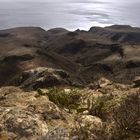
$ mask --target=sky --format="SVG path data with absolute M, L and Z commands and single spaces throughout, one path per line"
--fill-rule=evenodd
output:
M 82 2 L 86 3 L 91 2 L 96 2 L 94 1 L 99 2 L 115 2 L 118 0 L 0 0 L 0 1 L 7 2 L 24 2 L 22 1 L 27 2 L 25 1 L 30 2 L 28 1 L 37 2 L 42 2 L 40 1 L 45 2 Z M 126 2 L 132 2 L 130 3 L 135 2 L 139 2 L 139 0 L 122 0 L 118 2 L 121 2 L 119 3 Z
M 57 27 L 61 27 L 66 28 L 70 30 L 74 30 L 78 28 L 87 30 L 92 26 L 106 26 L 114 24 L 125 24 L 135 26 L 140 26 L 140 15 L 139 17 L 140 9 L 140 0 L 86 0 L 0 0 L 0 29 L 15 27 L 20 26 L 39 26 L 43 28 L 48 29 Z

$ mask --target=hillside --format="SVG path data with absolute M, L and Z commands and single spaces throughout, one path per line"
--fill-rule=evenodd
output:
M 127 26 L 114 25 L 109 27 L 102 28 L 98 27 L 93 27 L 88 31 L 82 31 L 78 30 L 71 32 L 61 28 L 53 29 L 46 31 L 40 28 L 36 27 L 27 27 L 17 28 L 5 30 L 0 31 L 0 85 L 7 85 L 15 82 L 15 81 L 24 71 L 36 68 L 37 67 L 45 67 L 61 69 L 69 73 L 71 77 L 77 85 L 84 85 L 92 83 L 96 80 L 100 79 L 102 76 L 107 78 L 115 82 L 127 84 L 131 84 L 132 80 L 136 77 L 140 75 L 140 36 L 140 29 Z
M 77 30 L 72 32 L 62 28 L 57 28 L 46 31 L 38 27 L 22 27 L 4 30 L 0 30 L 0 140 L 140 140 L 140 28 L 133 27 L 125 25 L 113 25 L 113 26 L 101 28 L 102 27 L 93 27 L 88 31 Z

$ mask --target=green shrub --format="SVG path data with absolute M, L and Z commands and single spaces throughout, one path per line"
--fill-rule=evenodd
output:
M 56 104 L 61 107 L 64 107 L 70 109 L 75 109 L 79 106 L 80 100 L 81 95 L 78 89 L 70 89 L 72 90 L 68 93 L 64 91 L 66 90 L 55 88 L 51 88 L 47 94 L 47 97 L 48 95 L 50 101 L 54 102 Z
M 41 96 L 45 95 L 45 94 L 39 87 L 37 90 L 38 95 Z

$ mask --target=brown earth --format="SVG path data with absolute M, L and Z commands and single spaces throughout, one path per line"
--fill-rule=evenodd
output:
M 0 31 L 0 112 L 0 140 L 140 140 L 140 28 L 122 25 L 114 25 L 112 26 L 103 28 L 97 27 L 93 27 L 88 31 L 82 31 L 78 30 L 71 32 L 61 28 L 53 29 L 46 31 L 37 27 L 25 27 L 3 30 Z
M 61 69 L 69 73 L 70 76 L 73 77 L 73 81 L 75 81 L 80 85 L 84 85 L 95 82 L 93 80 L 97 80 L 103 76 L 113 81 L 126 84 L 131 83 L 134 78 L 140 75 L 140 29 L 129 26 L 124 26 L 114 25 L 114 26 L 102 28 L 98 27 L 93 27 L 88 31 L 81 31 L 79 30 L 72 32 L 60 28 L 47 31 L 37 27 L 26 27 L 10 29 L 0 31 L 0 85 L 9 85 L 15 81 L 24 71 L 39 67 L 44 67 Z

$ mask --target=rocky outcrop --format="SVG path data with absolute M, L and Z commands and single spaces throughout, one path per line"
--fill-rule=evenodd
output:
M 22 139 L 29 140 L 27 139 L 36 140 L 55 140 L 53 139 L 62 140 L 73 140 L 77 139 L 82 140 L 84 139 L 89 140 L 100 140 L 104 139 L 111 140 L 113 139 L 136 140 L 140 137 L 140 125 L 139 121 L 140 107 L 140 88 L 113 83 L 106 79 L 107 78 L 103 78 L 98 81 L 99 86 L 95 89 L 83 88 L 85 89 L 71 88 L 65 87 L 41 89 L 34 91 L 26 92 L 19 88 L 15 87 L 6 87 L 0 88 L 0 139 L 5 140 L 11 140 L 15 139 L 22 140 Z
M 134 87 L 140 87 L 140 77 L 136 77 L 133 82 L 134 82 Z
M 36 89 L 40 88 L 51 87 L 63 85 L 69 85 L 73 82 L 70 81 L 70 77 L 68 73 L 60 69 L 56 69 L 43 67 L 41 67 L 33 69 L 23 72 L 19 78 L 14 81 L 17 82 L 17 85 L 27 89 Z
M 23 139 L 27 140 L 29 139 L 34 140 L 43 139 L 47 140 L 59 137 L 59 135 L 62 135 L 60 131 L 64 129 L 65 133 L 70 131 L 68 130 L 71 129 L 70 125 L 73 126 L 69 123 L 73 124 L 73 120 L 70 114 L 69 116 L 65 111 L 63 111 L 57 106 L 53 103 L 48 100 L 47 96 L 38 96 L 37 92 L 25 92 L 18 88 L 14 87 L 5 87 L 0 89 L 0 105 L 1 103 L 0 110 L 0 139 L 3 140 Z M 54 129 L 58 129 L 58 133 L 56 133 L 56 136 L 51 135 L 56 130 Z M 65 135 L 64 133 L 64 137 L 65 139 Z

